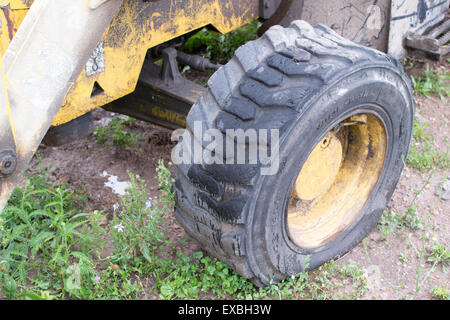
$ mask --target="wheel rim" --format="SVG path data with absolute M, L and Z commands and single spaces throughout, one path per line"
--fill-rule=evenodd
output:
M 331 241 L 355 221 L 369 198 L 380 177 L 384 163 L 386 153 L 387 141 L 386 131 L 382 121 L 375 114 L 359 113 L 345 119 L 324 135 L 303 164 L 292 187 L 287 212 L 287 229 L 291 241 L 301 248 L 308 249 L 320 247 Z

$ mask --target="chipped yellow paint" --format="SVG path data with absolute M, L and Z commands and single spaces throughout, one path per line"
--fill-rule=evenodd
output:
M 335 135 L 334 133 L 330 132 L 316 146 L 309 156 L 297 178 L 294 187 L 294 196 L 298 199 L 309 201 L 314 199 L 328 190 L 335 178 L 339 170 L 342 158 L 342 145 L 340 141 Z
M 105 72 L 88 77 L 83 70 L 67 97 L 65 102 L 54 120 L 53 125 L 60 125 L 78 117 L 94 109 L 113 101 L 134 91 L 148 49 L 182 35 L 210 24 L 221 33 L 226 33 L 247 23 L 257 18 L 259 0 L 239 0 L 239 6 L 233 5 L 231 1 L 219 0 L 172 0 L 168 2 L 145 2 L 133 0 L 126 0 L 121 7 L 103 37 L 105 64 Z M 3 9 L 0 18 L 2 25 L 0 36 L 3 53 L 10 41 L 10 34 L 8 31 L 5 10 L 12 21 L 15 32 L 26 14 L 26 10 L 13 10 Z M 104 93 L 91 97 L 92 91 L 95 81 L 104 89 Z M 11 9 L 13 4 L 18 6 L 32 0 L 10 0 Z
M 9 45 L 10 42 L 28 12 L 28 8 L 22 8 L 18 6 L 14 7 L 20 9 L 2 9 L 0 12 L 0 21 L 1 25 L 0 32 L 0 46 L 1 54 L 3 55 Z
M 13 10 L 22 9 L 28 9 L 30 5 L 32 2 L 32 0 L 0 0 L 0 5 L 1 7 L 5 7 L 9 5 L 9 8 Z
M 341 141 L 342 149 L 342 159 L 337 174 L 332 170 L 326 168 L 326 164 L 333 160 L 327 158 L 336 152 L 320 152 L 314 157 L 314 150 L 309 156 L 313 156 L 315 172 L 308 170 L 309 177 L 321 176 L 321 171 L 331 174 L 332 183 L 326 183 L 318 192 L 306 193 L 306 199 L 302 199 L 300 193 L 300 200 L 292 199 L 288 210 L 287 225 L 289 234 L 292 241 L 301 248 L 316 248 L 326 244 L 357 220 L 362 209 L 366 203 L 379 179 L 384 164 L 387 142 L 386 134 L 383 123 L 375 115 L 365 114 L 365 123 L 341 127 L 338 136 Z M 294 189 L 306 190 L 310 189 L 318 191 L 313 179 L 302 179 L 301 185 L 294 184 Z M 314 193 L 315 197 L 311 200 L 309 196 Z M 345 123 L 352 119 L 346 119 Z M 351 139 L 351 144 L 347 142 Z
M 186 127 L 186 117 L 183 115 L 179 113 L 166 109 L 162 109 L 158 106 L 153 106 L 151 110 L 151 114 L 157 118 L 166 120 L 171 123 L 175 123 L 183 127 Z M 141 105 L 140 108 L 145 111 L 145 106 Z

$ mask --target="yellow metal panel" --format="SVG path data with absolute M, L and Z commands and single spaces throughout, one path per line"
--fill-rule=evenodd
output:
M 330 131 L 314 149 L 303 166 L 302 169 L 297 178 L 294 186 L 296 198 L 309 201 L 313 200 L 328 190 L 331 185 L 334 181 L 339 170 L 342 159 L 342 144 L 335 134 Z
M 162 6 L 152 2 L 143 2 L 132 0 L 127 0 L 122 6 L 104 37 L 105 72 L 89 77 L 83 71 L 54 121 L 53 125 L 63 124 L 87 112 L 110 102 L 134 91 L 143 63 L 147 50 L 152 47 L 207 25 L 212 24 L 220 33 L 226 33 L 256 18 L 258 0 L 242 0 L 238 2 L 239 6 L 234 7 L 232 2 L 220 0 L 176 0 L 170 1 L 169 11 L 161 12 L 157 10 Z M 91 98 L 91 93 L 96 80 L 104 90 L 104 94 Z M 151 12 L 150 16 L 145 12 Z
M 3 55 L 9 45 L 9 44 L 26 15 L 29 9 L 25 9 L 20 9 L 14 10 L 6 9 L 2 9 L 0 15 L 1 28 L 0 29 L 0 46 L 1 54 Z
M 119 98 L 134 91 L 148 49 L 162 43 L 207 25 L 212 24 L 220 33 L 226 33 L 256 18 L 259 0 L 244 0 L 234 1 L 212 0 L 173 0 L 167 3 L 157 2 L 145 2 L 133 0 L 126 0 L 103 37 L 105 64 L 105 72 L 88 77 L 85 71 L 81 73 L 60 111 L 54 119 L 53 125 L 60 125 L 78 117 L 85 113 Z M 3 54 L 26 15 L 28 7 L 32 4 L 32 0 L 13 0 L 0 2 L 11 6 L 3 9 L 0 15 L 1 28 L 0 35 L 1 54 Z M 91 97 L 92 90 L 95 82 L 99 83 L 104 90 L 103 94 Z
M 9 5 L 9 8 L 14 10 L 19 9 L 28 9 L 33 1 L 34 0 L 0 0 L 0 7 L 5 7 Z

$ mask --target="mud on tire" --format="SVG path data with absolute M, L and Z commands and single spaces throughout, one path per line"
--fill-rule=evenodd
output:
M 242 164 L 195 163 L 191 154 L 191 164 L 177 165 L 175 189 L 176 193 L 175 216 L 187 233 L 199 242 L 203 249 L 229 265 L 240 274 L 260 286 L 279 281 L 304 270 L 306 260 L 311 269 L 343 254 L 359 243 L 375 226 L 394 190 L 401 173 L 411 138 L 414 108 L 410 83 L 397 60 L 378 51 L 358 45 L 343 38 L 324 25 L 311 26 L 303 21 L 295 21 L 287 28 L 273 26 L 259 39 L 248 43 L 238 49 L 231 61 L 217 71 L 208 81 L 209 91 L 194 104 L 187 118 L 187 134 L 204 150 L 210 145 L 194 134 L 194 121 L 201 121 L 204 130 L 213 128 L 221 130 L 224 146 L 227 139 L 226 129 L 279 129 L 279 169 L 275 175 L 261 175 L 261 165 L 247 162 Z M 338 121 L 361 107 L 366 112 L 377 116 L 383 122 L 387 137 L 386 154 L 383 167 L 376 185 L 354 222 L 325 244 L 314 248 L 302 248 L 292 242 L 286 229 L 286 200 L 295 178 L 315 144 Z M 193 150 L 187 139 L 182 138 L 177 145 L 177 152 Z M 251 148 L 252 141 L 246 141 L 246 148 Z

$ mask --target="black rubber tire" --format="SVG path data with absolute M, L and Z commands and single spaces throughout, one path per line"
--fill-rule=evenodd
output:
M 267 285 L 303 271 L 305 266 L 305 259 L 309 259 L 309 269 L 313 269 L 330 260 L 342 255 L 355 246 L 375 227 L 395 188 L 403 168 L 411 139 L 415 105 L 409 80 L 398 61 L 390 56 L 375 50 L 358 45 L 343 38 L 322 24 L 314 27 L 303 21 L 295 21 L 287 28 L 276 26 L 271 28 L 259 39 L 248 43 L 237 50 L 233 59 L 214 74 L 208 82 L 209 91 L 194 104 L 187 118 L 187 132 L 193 136 L 193 121 L 202 121 L 204 129 L 217 128 L 225 134 L 225 129 L 280 128 L 280 166 L 277 174 L 263 177 L 257 164 L 181 164 L 177 166 L 175 187 L 176 195 L 175 217 L 188 234 L 198 241 L 206 251 L 229 265 L 240 274 L 259 286 Z M 334 123 L 362 106 L 382 119 L 385 125 L 388 143 L 384 165 L 377 184 L 356 220 L 333 240 L 322 247 L 311 250 L 302 249 L 293 244 L 286 233 L 286 200 L 299 169 L 313 147 Z M 185 150 L 187 139 L 180 139 L 176 151 Z M 194 136 L 197 142 L 203 140 Z

